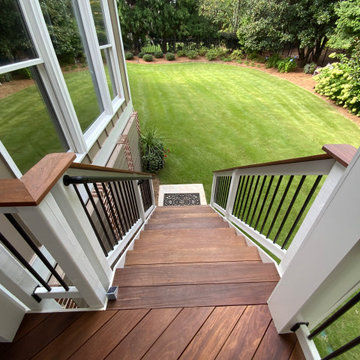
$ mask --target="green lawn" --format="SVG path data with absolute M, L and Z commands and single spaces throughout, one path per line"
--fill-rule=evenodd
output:
M 212 63 L 189 63 L 185 64 L 148 65 L 128 64 L 128 69 L 134 107 L 138 111 L 142 127 L 156 127 L 165 140 L 171 151 L 165 167 L 158 175 L 162 184 L 187 183 L 203 183 L 209 201 L 212 179 L 212 170 L 261 162 L 322 153 L 321 148 L 326 143 L 347 143 L 358 147 L 360 143 L 360 128 L 350 120 L 342 116 L 329 104 L 307 91 L 287 81 L 272 76 L 257 70 Z M 315 340 L 322 357 L 358 335 L 358 305 Z M 358 347 L 340 358 L 345 359 L 358 359 L 360 354 Z
M 326 102 L 307 91 L 289 82 L 256 70 L 212 63 L 188 63 L 184 64 L 147 65 L 127 64 L 134 107 L 138 111 L 142 127 L 155 126 L 163 137 L 170 152 L 165 168 L 158 174 L 162 184 L 187 183 L 203 183 L 208 200 L 211 192 L 212 170 L 261 162 L 322 153 L 321 148 L 325 143 L 348 143 L 357 147 L 360 143 L 360 127 L 350 120 L 342 116 Z

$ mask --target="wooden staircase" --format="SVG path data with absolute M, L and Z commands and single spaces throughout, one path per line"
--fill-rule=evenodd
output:
M 244 238 L 240 236 L 217 214 L 208 206 L 191 206 L 187 207 L 161 207 L 157 208 L 135 244 L 134 250 L 127 252 L 125 267 L 117 270 L 114 279 L 113 285 L 119 286 L 119 293 L 118 300 L 109 304 L 108 309 L 155 308 L 176 307 L 213 306 L 246 305 L 265 304 L 279 278 L 274 265 L 270 263 L 262 263 L 257 248 L 247 246 Z

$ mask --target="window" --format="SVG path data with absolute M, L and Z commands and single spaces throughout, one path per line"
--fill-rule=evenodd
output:
M 5 14 L 0 21 L 0 81 L 7 81 L 6 88 L 15 86 L 17 90 L 7 97 L 0 92 L 0 137 L 23 172 L 47 153 L 69 150 L 85 155 L 119 109 L 124 101 L 120 70 L 110 18 L 109 3 L 105 0 L 3 0 L 1 12 Z M 22 80 L 28 84 L 23 88 L 17 86 Z M 32 79 L 21 78 L 27 76 Z M 20 134 L 22 130 L 26 135 Z

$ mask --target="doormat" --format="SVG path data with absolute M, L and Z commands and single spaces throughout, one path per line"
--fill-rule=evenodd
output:
M 200 194 L 198 193 L 165 193 L 164 196 L 164 202 L 163 206 L 183 206 L 200 205 Z

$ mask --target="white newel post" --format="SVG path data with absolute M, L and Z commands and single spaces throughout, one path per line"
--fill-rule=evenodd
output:
M 296 254 L 292 255 L 291 262 L 287 264 L 286 270 L 268 301 L 269 307 L 277 330 L 281 333 L 289 332 L 291 327 L 298 322 L 309 322 L 309 328 L 312 328 L 332 311 L 354 291 L 359 287 L 360 261 L 360 193 L 359 189 L 360 179 L 360 151 L 358 151 L 342 177 L 335 186 L 333 191 L 307 231 L 302 242 L 298 247 Z
M 225 216 L 228 220 L 232 212 L 233 206 L 236 196 L 237 191 L 237 187 L 239 180 L 240 176 L 236 170 L 234 170 L 231 176 L 232 176 L 230 185 L 226 208 Z
M 214 206 L 215 196 L 216 182 L 217 178 L 215 174 L 213 174 L 212 188 L 211 193 L 210 205 L 213 206 Z
M 107 288 L 105 288 L 91 264 L 87 255 L 82 248 L 62 212 L 51 193 L 49 193 L 38 207 L 27 207 L 19 208 L 19 215 L 40 243 L 42 243 L 53 256 L 77 289 L 90 308 L 101 308 L 105 305 Z

